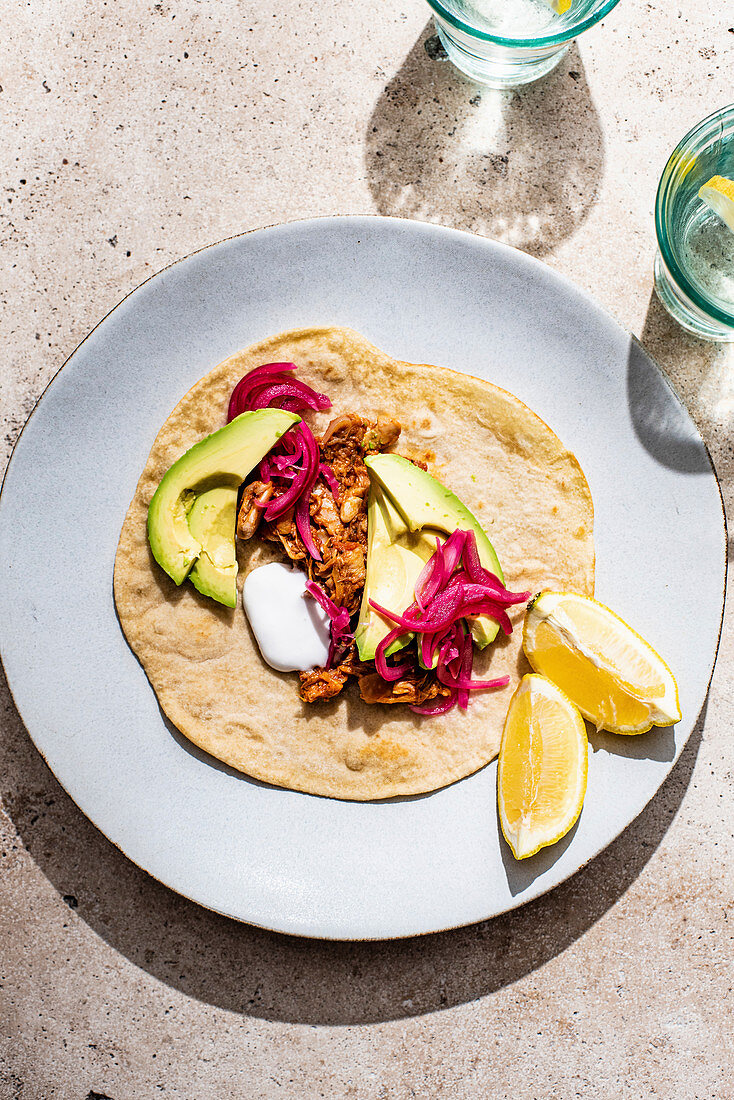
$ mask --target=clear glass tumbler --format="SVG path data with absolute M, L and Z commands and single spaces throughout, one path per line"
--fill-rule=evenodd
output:
M 474 81 L 492 87 L 507 88 L 531 82 L 543 76 L 558 64 L 573 39 L 600 20 L 615 7 L 619 0 L 572 0 L 569 6 L 568 0 L 427 0 L 432 10 L 439 37 L 450 59 L 457 68 Z
M 672 316 L 688 331 L 701 338 L 716 341 L 734 342 L 734 233 L 698 196 L 699 188 L 715 175 L 734 178 L 734 103 L 705 118 L 682 139 L 671 155 L 661 177 L 657 193 L 655 217 L 658 252 L 655 263 L 655 288 L 659 299 Z

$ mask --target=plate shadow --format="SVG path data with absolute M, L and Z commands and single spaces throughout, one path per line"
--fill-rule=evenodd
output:
M 538 256 L 547 254 L 575 231 L 594 205 L 603 172 L 604 150 L 598 114 L 592 100 L 581 59 L 575 43 L 558 67 L 545 78 L 529 86 L 509 92 L 480 87 L 466 80 L 450 63 L 435 56 L 430 22 L 379 98 L 367 127 L 365 156 L 368 181 L 377 209 L 382 214 L 432 221 L 492 237 Z
M 24 847 L 73 913 L 68 919 L 82 920 L 110 946 L 153 977 L 191 997 L 245 1016 L 315 1025 L 347 1025 L 399 1019 L 466 1003 L 513 983 L 564 951 L 602 917 L 638 876 L 661 841 L 685 794 L 695 763 L 705 716 L 705 706 L 679 761 L 651 803 L 625 832 L 590 864 L 547 895 L 519 909 L 469 927 L 404 940 L 369 942 L 340 942 L 302 939 L 251 927 L 213 913 L 175 894 L 137 868 L 85 818 L 54 778 L 33 745 L 16 710 L 3 673 L 0 677 L 0 706 L 4 735 L 0 743 L 0 772 L 4 777 L 4 802 Z

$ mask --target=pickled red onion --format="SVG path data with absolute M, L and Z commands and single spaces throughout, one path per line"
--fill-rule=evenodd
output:
M 277 445 L 278 450 L 269 452 L 260 463 L 260 478 L 266 482 L 278 477 L 289 483 L 284 492 L 265 503 L 264 518 L 268 523 L 293 508 L 295 525 L 308 553 L 317 561 L 323 560 L 311 533 L 309 508 L 312 490 L 320 473 L 332 489 L 332 483 L 338 485 L 330 467 L 320 461 L 320 450 L 311 429 L 302 420 L 283 436 Z M 276 406 L 292 412 L 301 412 L 308 408 L 322 412 L 332 406 L 327 395 L 319 393 L 304 383 L 285 374 L 297 370 L 294 363 L 272 363 L 254 368 L 237 383 L 230 398 L 227 420 L 231 420 L 242 412 Z
M 323 477 L 331 492 L 335 502 L 339 503 L 339 484 L 330 466 L 324 462 L 320 462 L 319 467 L 319 474 Z
M 401 629 L 395 629 L 388 633 L 378 646 L 375 655 L 375 662 L 376 670 L 383 679 L 389 682 L 397 681 L 404 675 L 414 669 L 411 661 L 403 662 L 393 666 L 386 664 L 387 648 L 404 633 Z
M 273 363 L 256 367 L 242 378 L 235 387 L 230 398 L 227 418 L 228 422 L 243 412 L 275 404 L 290 411 L 298 412 L 308 407 L 322 412 L 331 407 L 331 402 L 327 395 L 319 393 L 299 380 L 287 377 L 286 372 L 293 372 L 298 368 L 292 363 Z
M 453 709 L 457 702 L 456 695 L 452 693 L 450 696 L 439 696 L 433 702 L 422 705 L 411 705 L 410 709 L 417 714 L 429 717 L 433 717 L 441 715 Z
M 310 595 L 314 598 L 327 613 L 330 619 L 330 645 L 327 660 L 326 668 L 331 668 L 343 657 L 344 653 L 355 639 L 351 630 L 350 617 L 346 608 L 336 605 L 326 593 L 322 587 L 309 579 L 305 586 Z
M 466 618 L 487 615 L 495 620 L 507 636 L 513 631 L 505 608 L 527 601 L 532 593 L 511 593 L 498 578 L 480 564 L 474 531 L 455 530 L 442 544 L 438 539 L 436 550 L 420 574 L 415 586 L 414 603 L 401 614 L 394 613 L 370 599 L 370 606 L 395 626 L 378 645 L 375 656 L 375 666 L 383 679 L 393 680 L 413 669 L 410 663 L 392 667 L 386 664 L 386 650 L 395 639 L 407 631 L 415 634 L 422 664 L 429 669 L 435 664 L 437 678 L 450 693 L 424 706 L 411 706 L 414 712 L 428 716 L 443 714 L 456 705 L 466 710 L 470 691 L 497 688 L 508 685 L 509 677 L 480 681 L 471 679 L 473 660 L 473 640 L 463 624 Z
M 310 513 L 309 509 L 311 494 L 310 487 L 308 493 L 301 495 L 295 506 L 294 513 L 294 522 L 308 553 L 317 561 L 321 561 L 322 557 L 313 539 L 310 524 Z M 267 509 L 264 515 L 267 519 Z
M 296 503 L 302 496 L 307 498 L 307 505 L 310 500 L 311 491 L 318 475 L 320 452 L 313 434 L 308 426 L 301 422 L 293 427 L 288 434 L 293 436 L 292 444 L 296 447 L 289 469 L 295 471 L 295 476 L 287 490 L 281 495 L 270 501 L 263 516 L 267 522 L 280 516 Z

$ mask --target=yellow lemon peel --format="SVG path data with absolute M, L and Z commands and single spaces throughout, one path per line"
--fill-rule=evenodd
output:
M 528 610 L 524 626 L 523 647 L 533 669 L 550 679 L 564 691 L 585 717 L 599 729 L 625 734 L 644 733 L 654 725 L 666 726 L 681 720 L 677 684 L 668 666 L 651 646 L 611 610 L 590 597 L 568 592 L 542 592 Z
M 698 194 L 705 204 L 716 213 L 732 232 L 734 232 L 734 180 L 717 175 L 710 179 L 699 189 Z
M 559 688 L 539 674 L 525 675 L 510 702 L 503 732 L 499 756 L 497 786 L 499 820 L 503 834 L 517 859 L 527 858 L 546 846 L 557 842 L 571 829 L 581 813 L 587 783 L 588 745 L 585 725 L 578 710 Z

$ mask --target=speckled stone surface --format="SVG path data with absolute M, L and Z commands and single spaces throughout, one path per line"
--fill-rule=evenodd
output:
M 316 214 L 376 212 L 436 221 L 507 240 L 562 270 L 636 334 L 672 377 L 711 449 L 730 511 L 734 493 L 734 353 L 686 337 L 652 296 L 653 194 L 668 152 L 692 123 L 733 98 L 734 13 L 711 3 L 623 0 L 603 24 L 587 34 L 545 82 L 513 94 L 479 91 L 425 52 L 429 13 L 422 1 L 356 3 L 286 0 L 272 8 L 245 1 L 5 0 L 0 39 L 0 333 L 0 393 L 5 457 L 44 386 L 89 328 L 134 286 L 170 261 L 212 241 L 255 226 Z M 470 928 L 417 940 L 379 944 L 332 944 L 286 938 L 232 923 L 175 896 L 132 866 L 77 811 L 36 753 L 2 684 L 0 752 L 0 1099 L 279 1098 L 641 1098 L 720 1100 L 734 1096 L 733 995 L 734 648 L 730 611 L 707 707 L 681 760 L 649 808 L 599 859 L 553 893 L 509 915 Z

